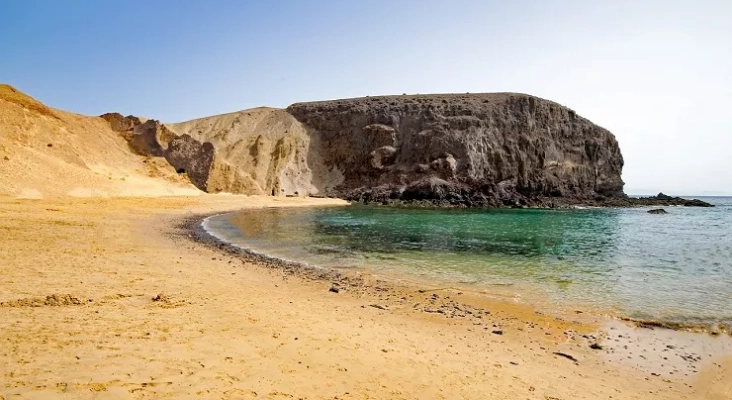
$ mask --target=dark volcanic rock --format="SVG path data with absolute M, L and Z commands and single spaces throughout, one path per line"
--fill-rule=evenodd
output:
M 668 212 L 663 209 L 652 209 L 648 211 L 646 211 L 650 214 L 668 214 Z
M 162 157 L 167 149 L 169 142 L 176 138 L 176 135 L 160 122 L 155 120 L 149 120 L 135 127 L 127 137 L 130 146 L 137 154 Z
M 332 194 L 349 199 L 370 202 L 425 201 L 437 204 L 500 206 L 547 205 L 564 200 L 573 202 L 601 198 L 625 198 L 621 176 L 623 161 L 617 141 L 610 132 L 577 115 L 574 111 L 553 102 L 524 94 L 496 93 L 490 94 L 389 96 L 294 104 L 286 110 L 305 125 L 322 146 L 319 151 L 326 165 L 341 171 L 345 178 Z
M 632 200 L 634 205 L 643 206 L 671 206 L 676 205 L 694 207 L 714 207 L 713 205 L 698 199 L 686 199 L 679 197 L 674 197 L 659 193 L 657 196 L 643 197 Z
M 207 142 L 201 143 L 188 135 L 184 135 L 174 139 L 168 144 L 168 148 L 164 155 L 167 161 L 180 173 L 186 173 L 193 184 L 202 190 L 208 191 L 208 179 L 215 157 L 215 150 L 212 144 Z

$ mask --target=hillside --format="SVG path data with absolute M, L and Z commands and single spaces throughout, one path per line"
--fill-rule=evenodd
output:
M 325 172 L 318 151 L 312 151 L 313 147 L 317 147 L 303 125 L 284 110 L 264 107 L 166 125 L 179 135 L 188 135 L 200 142 L 211 142 L 216 150 L 216 156 L 227 166 L 228 176 L 211 177 L 217 181 L 224 181 L 228 184 L 221 184 L 212 191 L 227 191 L 237 180 L 246 182 L 245 193 L 252 194 L 283 195 L 313 195 L 322 193 L 323 187 L 329 187 L 328 176 Z
M 83 116 L 50 108 L 8 85 L 0 85 L 0 196 L 31 198 L 66 196 L 80 197 L 151 196 L 198 194 L 197 190 L 183 177 L 179 176 L 171 166 L 164 160 L 136 155 L 130 151 L 128 143 L 101 118 Z
M 263 107 L 167 125 L 160 121 L 112 113 L 93 118 L 52 109 L 9 86 L 0 86 L 0 158 L 0 193 L 18 197 L 71 196 L 151 196 L 183 194 L 224 192 L 259 195 L 329 196 L 368 202 L 410 201 L 473 206 L 558 205 L 625 199 L 621 177 L 623 161 L 617 141 L 610 132 L 577 115 L 574 111 L 553 102 L 528 95 L 512 93 L 388 96 L 293 104 L 285 110 Z

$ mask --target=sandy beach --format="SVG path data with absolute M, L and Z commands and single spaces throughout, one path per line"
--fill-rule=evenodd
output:
M 340 200 L 218 195 L 188 197 L 130 198 L 66 198 L 38 200 L 1 198 L 0 207 L 0 399 L 136 399 L 140 398 L 313 399 L 711 399 L 732 399 L 732 359 L 706 353 L 688 372 L 672 375 L 650 372 L 655 363 L 626 362 L 590 348 L 600 329 L 600 319 L 577 314 L 574 318 L 536 314 L 531 307 L 450 288 L 417 286 L 402 282 L 391 282 L 363 271 L 340 277 L 338 294 L 328 290 L 334 282 L 249 262 L 210 245 L 194 241 L 180 224 L 194 216 L 245 208 L 342 205 Z M 641 351 L 662 355 L 653 340 L 684 341 L 684 336 L 651 337 L 652 331 L 618 325 L 617 332 Z M 707 335 L 687 334 L 710 353 L 723 343 Z

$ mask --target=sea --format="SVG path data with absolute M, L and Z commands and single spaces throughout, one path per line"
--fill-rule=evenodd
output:
M 274 257 L 326 268 L 366 270 L 379 275 L 471 289 L 548 309 L 565 310 L 590 310 L 640 320 L 649 320 L 688 325 L 732 324 L 732 197 L 696 197 L 713 204 L 714 208 L 664 207 L 669 214 L 648 214 L 649 208 L 604 208 L 559 210 L 537 209 L 429 209 L 355 205 L 343 207 L 250 210 L 208 217 L 203 226 L 212 234 L 234 245 Z

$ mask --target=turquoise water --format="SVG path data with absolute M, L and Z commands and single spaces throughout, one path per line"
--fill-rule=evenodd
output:
M 545 210 L 519 209 L 495 210 L 456 209 L 434 210 L 361 206 L 309 209 L 271 209 L 243 212 L 213 217 L 207 223 L 209 230 L 233 243 L 274 256 L 326 267 L 361 268 L 428 279 L 433 282 L 468 285 L 490 291 L 502 287 L 503 292 L 553 307 L 570 308 L 579 304 L 636 318 L 692 323 L 732 322 L 732 198 L 704 198 L 716 208 L 667 207 L 667 215 L 648 215 L 647 208 L 627 209 Z

